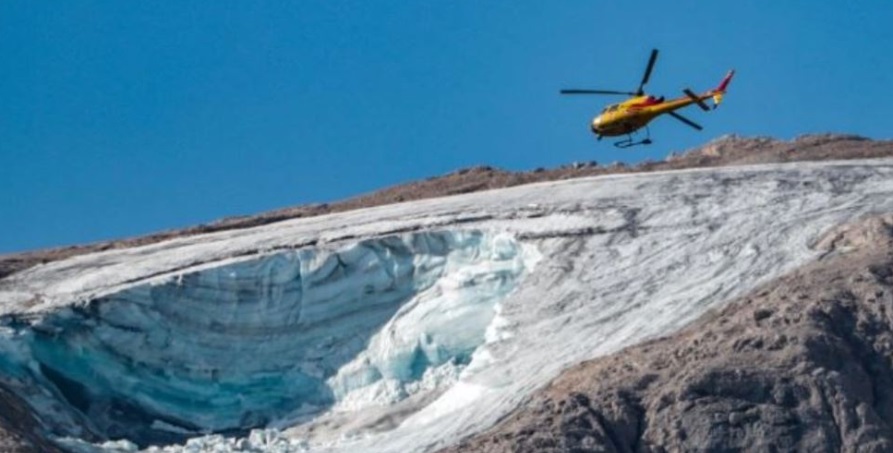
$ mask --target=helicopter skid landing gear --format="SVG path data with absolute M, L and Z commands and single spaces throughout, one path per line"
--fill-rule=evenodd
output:
M 650 130 L 645 126 L 646 133 L 646 137 L 639 141 L 634 141 L 632 135 L 633 134 L 628 134 L 627 138 L 623 140 L 614 143 L 614 146 L 620 148 L 628 148 L 633 146 L 642 145 L 649 145 L 653 143 L 650 137 Z

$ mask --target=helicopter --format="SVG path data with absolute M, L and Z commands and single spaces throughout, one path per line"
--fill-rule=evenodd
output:
M 698 95 L 688 88 L 683 90 L 684 96 L 675 99 L 665 100 L 664 96 L 658 97 L 646 94 L 643 89 L 648 82 L 658 56 L 658 50 L 653 48 L 642 79 L 636 91 L 597 90 L 587 89 L 562 89 L 559 93 L 568 95 L 585 94 L 616 95 L 627 95 L 632 97 L 620 103 L 608 105 L 591 121 L 591 129 L 599 141 L 606 136 L 627 136 L 627 138 L 614 143 L 615 147 L 624 148 L 639 145 L 648 145 L 652 143 L 647 125 L 652 120 L 661 115 L 666 114 L 697 130 L 703 130 L 702 126 L 676 112 L 676 110 L 695 104 L 705 111 L 712 110 L 705 101 L 712 98 L 714 110 L 721 102 L 735 71 L 731 69 L 716 87 Z M 646 138 L 635 142 L 632 134 L 644 127 L 646 131 Z

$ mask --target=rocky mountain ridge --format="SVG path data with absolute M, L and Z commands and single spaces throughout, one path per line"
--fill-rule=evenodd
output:
M 695 149 L 671 153 L 664 161 L 648 161 L 630 166 L 620 163 L 601 165 L 594 161 L 574 163 L 557 168 L 514 172 L 486 166 L 479 166 L 463 169 L 444 175 L 398 185 L 338 202 L 297 206 L 251 215 L 232 217 L 188 228 L 170 230 L 138 237 L 4 255 L 0 255 L 0 279 L 11 274 L 38 264 L 50 262 L 87 253 L 146 245 L 178 237 L 257 226 L 295 218 L 301 218 L 422 199 L 460 194 L 540 182 L 602 175 L 767 163 L 884 157 L 893 156 L 893 142 L 843 134 L 814 134 L 801 136 L 789 141 L 760 137 L 723 136 Z

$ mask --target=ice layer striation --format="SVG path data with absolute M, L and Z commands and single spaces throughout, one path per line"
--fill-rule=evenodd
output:
M 490 235 L 475 231 L 438 231 L 363 240 L 330 251 L 311 248 L 289 250 L 144 284 L 57 310 L 31 324 L 7 318 L 6 349 L 17 353 L 7 355 L 2 367 L 56 398 L 55 404 L 99 439 L 124 439 L 143 445 L 177 441 L 203 433 L 228 431 L 232 434 L 312 416 L 355 394 L 352 405 L 396 402 L 411 395 L 427 372 L 442 366 L 461 369 L 485 340 L 487 328 L 496 316 L 496 303 L 511 291 L 525 270 L 520 245 L 509 235 Z M 60 432 L 69 436 L 84 434 Z
M 170 240 L 152 245 L 85 255 L 29 269 L 0 281 L 0 384 L 26 399 L 53 434 L 72 450 L 89 451 L 96 444 L 109 451 L 144 449 L 169 452 L 281 451 L 410 453 L 431 452 L 493 425 L 567 367 L 673 331 L 765 282 L 825 255 L 813 246 L 831 228 L 864 216 L 893 212 L 893 159 L 749 166 L 575 179 L 399 204 Z

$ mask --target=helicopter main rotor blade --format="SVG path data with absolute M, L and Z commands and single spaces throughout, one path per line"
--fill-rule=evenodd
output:
M 617 91 L 611 90 L 600 90 L 578 89 L 564 89 L 559 91 L 562 94 L 595 94 L 618 95 L 636 95 L 632 92 Z
M 679 114 L 670 110 L 668 114 L 682 122 L 699 131 L 704 128 L 698 124 Z
M 655 63 L 658 55 L 658 49 L 653 49 L 650 56 L 643 78 L 637 90 L 636 91 L 636 95 L 643 95 L 644 93 L 643 89 L 649 80 Z

